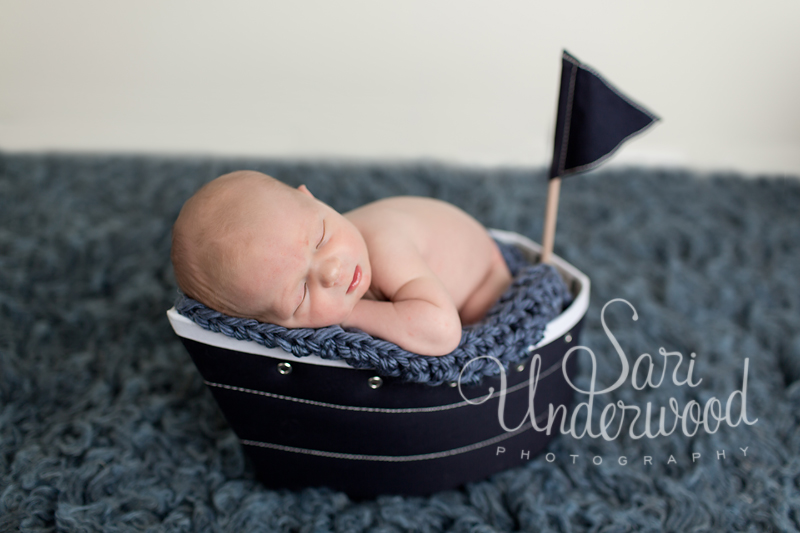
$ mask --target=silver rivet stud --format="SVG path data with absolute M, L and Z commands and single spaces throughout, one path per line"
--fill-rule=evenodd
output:
M 564 338 L 565 342 L 568 343 L 572 342 L 572 337 L 570 333 L 567 333 L 565 337 Z
M 517 372 L 521 372 L 525 369 L 525 365 L 524 363 L 520 363 L 520 364 L 516 366 L 516 368 Z
M 378 376 L 373 376 L 368 379 L 368 384 L 370 388 L 375 389 L 379 388 L 382 384 L 382 379 Z
M 286 375 L 292 372 L 292 367 L 290 363 L 286 362 L 280 362 L 277 366 L 278 372 L 283 375 Z
M 529 345 L 526 350 L 527 350 L 528 354 L 529 353 L 534 351 L 535 347 L 534 345 Z
M 452 381 L 447 384 L 452 388 L 459 386 L 457 385 L 459 384 L 455 381 Z

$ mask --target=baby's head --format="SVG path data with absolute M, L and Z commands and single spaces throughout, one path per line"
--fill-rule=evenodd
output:
M 347 219 L 325 204 L 315 199 L 304 185 L 296 189 L 255 171 L 238 171 L 218 178 L 208 183 L 185 203 L 174 225 L 171 257 L 178 285 L 185 294 L 220 312 L 233 316 L 251 318 L 288 327 L 322 327 L 341 323 L 370 287 L 371 271 L 366 243 L 357 228 Z

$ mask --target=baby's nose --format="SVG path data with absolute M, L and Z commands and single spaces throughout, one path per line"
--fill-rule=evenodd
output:
M 342 268 L 341 262 L 334 255 L 325 259 L 322 263 L 319 270 L 321 284 L 325 287 L 329 288 L 335 285 L 339 279 L 341 274 Z

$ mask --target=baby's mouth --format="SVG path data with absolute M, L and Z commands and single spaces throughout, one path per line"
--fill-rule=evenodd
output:
M 355 269 L 354 275 L 351 283 L 347 290 L 347 294 L 351 293 L 360 283 L 362 276 L 362 272 L 361 267 L 357 265 Z

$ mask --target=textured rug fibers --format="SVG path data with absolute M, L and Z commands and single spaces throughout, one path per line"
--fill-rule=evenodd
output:
M 600 309 L 612 299 L 625 299 L 636 311 L 622 301 L 608 305 L 604 320 L 632 369 L 639 354 L 652 354 L 654 384 L 667 368 L 660 386 L 633 387 L 630 375 L 613 390 L 595 396 L 589 429 L 597 435 L 605 406 L 620 405 L 607 433 L 616 434 L 624 407 L 627 416 L 617 437 L 583 435 L 587 409 L 577 410 L 575 432 L 558 436 L 547 451 L 489 479 L 424 498 L 383 497 L 358 503 L 324 487 L 295 492 L 267 490 L 255 481 L 240 447 L 165 317 L 177 294 L 169 262 L 170 228 L 182 204 L 198 186 L 224 172 L 245 167 L 265 171 L 293 185 L 306 183 L 316 196 L 342 211 L 388 195 L 413 194 L 443 198 L 465 209 L 487 226 L 515 231 L 539 240 L 546 189 L 544 171 L 467 169 L 428 164 L 392 165 L 214 159 L 0 154 L 0 531 L 295 531 L 299 532 L 502 531 L 797 531 L 800 527 L 800 229 L 800 181 L 780 178 L 746 180 L 733 175 L 697 176 L 682 171 L 608 170 L 568 179 L 563 183 L 555 251 L 590 276 L 593 286 L 582 342 L 595 354 L 595 391 L 613 387 L 622 373 L 622 360 L 603 328 Z M 688 435 L 679 427 L 666 436 L 676 419 L 670 405 L 681 412 L 692 402 L 724 421 Z M 580 351 L 577 386 L 588 391 L 593 380 L 592 356 Z M 651 404 L 650 437 L 642 419 L 632 424 L 633 406 L 644 411 Z M 729 396 L 742 388 L 747 367 L 746 402 L 734 394 L 730 420 L 724 417 Z M 684 363 L 673 375 L 678 356 L 660 356 L 659 350 L 682 353 Z M 649 365 L 641 363 L 636 383 L 644 383 Z M 693 352 L 692 384 L 683 384 Z M 745 402 L 748 421 L 734 426 Z

